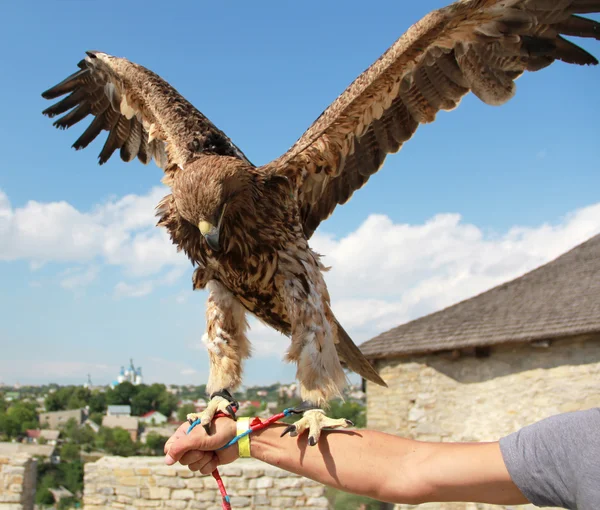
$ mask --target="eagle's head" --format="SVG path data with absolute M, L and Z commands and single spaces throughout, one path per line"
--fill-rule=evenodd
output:
M 234 221 L 240 221 L 254 206 L 252 187 L 252 177 L 248 170 L 248 165 L 236 158 L 217 156 L 203 156 L 175 174 L 172 186 L 173 194 L 180 215 L 188 222 L 198 228 L 212 252 L 218 252 L 230 244 L 226 240 Z

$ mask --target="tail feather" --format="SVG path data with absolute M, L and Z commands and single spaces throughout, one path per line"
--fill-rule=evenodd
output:
M 347 365 L 349 369 L 370 381 L 381 386 L 387 387 L 387 385 L 370 363 L 364 356 L 360 350 L 355 344 L 337 320 L 335 321 L 338 332 L 338 341 L 335 345 L 339 358 Z

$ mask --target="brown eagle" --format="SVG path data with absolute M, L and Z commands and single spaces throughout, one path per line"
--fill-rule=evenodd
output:
M 373 65 L 360 75 L 323 113 L 285 154 L 264 166 L 255 166 L 231 140 L 160 77 L 140 65 L 99 52 L 91 52 L 78 64 L 79 70 L 42 94 L 47 100 L 69 95 L 42 112 L 49 117 L 65 114 L 53 123 L 57 128 L 69 128 L 91 114 L 93 120 L 72 147 L 82 150 L 104 130 L 109 133 L 98 159 L 103 165 L 117 149 L 125 162 L 138 158 L 144 165 L 152 159 L 166 172 L 163 180 L 172 190 L 158 205 L 159 225 L 167 228 L 174 243 L 197 267 L 193 275 L 193 289 L 209 288 L 205 341 L 209 352 L 210 374 L 207 388 L 212 397 L 208 408 L 199 416 L 206 427 L 217 410 L 232 411 L 230 394 L 241 382 L 243 360 L 250 355 L 246 318 L 248 312 L 292 339 L 286 360 L 296 363 L 302 398 L 314 407 L 323 408 L 331 398 L 339 395 L 346 379 L 340 360 L 367 380 L 386 385 L 336 320 L 332 310 L 319 255 L 310 249 L 308 239 L 339 203 L 344 204 L 382 165 L 387 154 L 397 152 L 422 123 L 432 122 L 439 110 L 453 110 L 470 90 L 487 105 L 502 105 L 515 94 L 515 80 L 526 71 L 538 71 L 557 60 L 572 64 L 598 64 L 597 59 L 562 36 L 600 38 L 600 24 L 578 14 L 600 12 L 600 0 L 463 0 L 431 13 L 412 26 Z M 309 430 L 309 444 L 316 444 L 322 427 L 346 427 L 347 420 L 331 420 L 319 409 L 308 410 L 291 431 L 293 435 Z

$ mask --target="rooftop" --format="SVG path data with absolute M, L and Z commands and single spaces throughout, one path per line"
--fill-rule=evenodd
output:
M 597 235 L 554 260 L 520 277 L 442 310 L 396 327 L 364 343 L 360 347 L 367 358 L 374 359 L 507 343 L 526 342 L 600 332 L 600 235 Z
M 120 427 L 126 430 L 138 430 L 138 422 L 137 418 L 129 416 L 104 416 L 102 422 L 102 426 L 112 428 L 116 427 Z

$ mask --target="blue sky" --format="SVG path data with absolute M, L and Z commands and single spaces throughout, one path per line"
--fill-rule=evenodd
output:
M 255 164 L 264 164 L 284 152 L 339 93 L 417 19 L 447 2 L 429 0 L 418 2 L 355 2 L 269 2 L 232 4 L 180 2 L 175 10 L 156 2 L 86 2 L 64 0 L 53 2 L 3 3 L 0 13 L 5 25 L 0 33 L 0 58 L 4 71 L 0 89 L 4 101 L 0 129 L 3 147 L 0 174 L 0 383 L 82 383 L 90 372 L 95 383 L 109 383 L 132 356 L 149 381 L 203 383 L 207 377 L 207 354 L 199 344 L 204 328 L 204 292 L 191 293 L 191 268 L 152 226 L 154 205 L 163 194 L 158 167 L 113 159 L 101 168 L 95 162 L 103 140 L 78 153 L 70 148 L 82 127 L 59 133 L 40 112 L 49 105 L 39 94 L 74 71 L 85 50 L 94 49 L 131 59 L 159 73 L 232 138 Z M 357 341 L 491 287 L 547 261 L 600 231 L 598 89 L 600 70 L 557 63 L 545 70 L 519 78 L 516 98 L 500 108 L 487 107 L 469 95 L 454 112 L 440 114 L 434 123 L 426 126 L 346 205 L 321 227 L 312 244 L 334 268 L 327 278 L 336 312 Z M 280 361 L 288 341 L 254 324 L 255 357 L 247 364 L 246 384 L 291 381 L 295 370 Z M 577 41 L 598 56 L 600 48 L 596 41 Z

